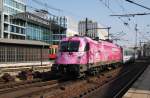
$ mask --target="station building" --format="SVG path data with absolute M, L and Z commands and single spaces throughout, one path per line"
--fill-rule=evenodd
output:
M 67 20 L 65 17 L 61 17 L 53 15 L 47 14 L 49 13 L 44 10 L 37 10 L 33 12 L 27 12 L 26 0 L 0 0 L 0 38 L 17 39 L 30 40 L 34 40 L 43 41 L 50 44 L 59 44 L 60 40 L 65 37 L 66 37 L 66 24 Z
M 60 17 L 53 15 L 48 15 L 48 12 L 41 10 L 33 12 L 27 12 L 26 0 L 0 0 L 0 67 L 11 66 L 30 65 L 37 65 L 50 64 L 48 56 L 49 54 L 49 47 L 51 44 L 58 45 L 61 39 L 65 37 L 66 37 L 66 25 L 67 19 L 64 17 Z M 46 18 L 44 17 L 47 16 Z
M 18 72 L 25 70 L 29 70 L 31 69 L 35 71 L 46 71 L 50 70 L 50 67 L 52 63 L 49 60 L 49 44 L 48 44 L 44 42 L 31 40 L 27 40 L 11 39 L 4 39 L 0 38 L 0 76 L 7 72 L 8 73 L 12 75 L 17 75 Z
M 22 21 L 25 25 L 26 29 L 25 32 L 26 36 L 26 40 L 36 40 L 45 42 L 49 44 L 58 45 L 61 39 L 65 37 L 66 37 L 66 18 L 64 17 L 51 17 L 48 19 L 40 17 L 40 14 L 45 14 L 45 16 L 47 16 L 46 13 L 41 12 L 35 13 L 37 14 L 29 12 L 23 12 L 25 13 L 20 13 L 13 16 L 12 17 L 13 20 L 17 20 Z M 62 23 L 57 23 L 60 22 Z M 40 11 L 42 11 L 41 9 Z

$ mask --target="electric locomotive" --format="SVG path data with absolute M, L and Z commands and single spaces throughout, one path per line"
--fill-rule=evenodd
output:
M 69 75 L 79 77 L 84 76 L 88 74 L 96 74 L 98 73 L 105 68 L 106 68 L 109 66 L 116 66 L 122 62 L 122 48 L 119 46 L 110 42 L 106 41 L 98 40 L 100 41 L 92 40 L 92 39 L 88 37 L 78 36 L 72 36 L 74 37 L 65 38 L 61 41 L 56 59 L 54 64 L 52 65 L 51 70 L 56 73 L 60 73 L 62 75 Z

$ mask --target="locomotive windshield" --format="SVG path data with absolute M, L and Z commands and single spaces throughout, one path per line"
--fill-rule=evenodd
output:
M 79 43 L 81 42 L 78 41 L 62 41 L 60 45 L 60 51 L 63 52 L 78 52 L 79 47 Z

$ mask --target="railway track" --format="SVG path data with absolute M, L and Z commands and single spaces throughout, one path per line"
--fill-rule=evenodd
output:
M 106 72 L 101 73 L 101 75 L 98 75 L 94 77 L 88 77 L 87 79 L 81 80 L 73 80 L 62 83 L 61 83 L 53 88 L 49 88 L 42 90 L 41 91 L 32 93 L 17 97 L 18 98 L 72 98 L 78 96 L 76 95 L 83 96 L 81 95 L 80 94 L 80 93 L 85 91 L 86 90 L 93 90 L 93 89 L 97 83 L 97 82 L 99 81 L 95 81 L 99 78 L 103 80 L 101 81 L 98 82 L 102 82 L 100 83 L 102 84 L 108 82 L 111 78 L 112 76 L 113 78 L 112 74 L 114 74 L 118 72 L 120 69 L 121 71 L 121 67 L 117 68 L 119 69 L 116 69 Z M 88 86 L 85 88 L 84 88 L 87 84 Z M 42 92 L 43 91 L 45 92 Z M 71 93 L 72 92 L 74 93 Z
M 136 80 L 137 80 L 138 77 L 143 73 L 146 68 L 146 66 L 144 66 L 142 70 L 141 68 L 141 70 L 138 74 L 137 72 L 137 76 L 136 74 L 135 76 L 132 80 L 131 78 L 131 82 L 130 80 L 120 91 L 115 94 L 113 98 L 119 98 L 123 96 L 123 95 L 134 82 Z
M 119 98 L 123 96 L 123 95 L 130 87 L 138 78 L 145 70 L 146 69 L 148 65 L 146 65 L 142 67 L 138 73 L 137 71 L 137 74 L 125 85 L 124 86 L 124 87 L 120 89 L 120 91 L 114 94 L 113 98 Z
M 133 80 L 131 79 L 136 75 L 137 78 L 142 72 L 138 73 L 139 70 L 144 70 L 146 67 L 148 63 L 146 62 L 139 62 L 134 64 L 129 65 L 121 66 L 119 68 L 108 71 L 103 72 L 99 75 L 93 77 L 89 77 L 83 80 L 78 80 L 60 81 L 56 80 L 44 82 L 34 83 L 30 85 L 31 84 L 28 85 L 16 86 L 16 88 L 8 90 L 2 90 L 3 93 L 0 94 L 0 98 L 114 98 L 119 98 L 123 93 L 129 86 L 131 84 L 128 84 L 128 86 L 124 88 L 120 88 L 123 86 L 125 86 L 125 83 L 129 82 L 130 79 L 133 83 L 134 82 L 134 78 Z M 118 92 L 118 90 L 120 91 L 122 92 Z M 125 79 L 128 78 L 127 80 Z M 1 88 L 0 91 L 1 93 Z
M 19 96 L 25 95 L 27 92 L 28 94 L 33 92 L 31 91 L 34 90 L 37 92 L 39 89 L 38 88 L 44 87 L 48 86 L 57 85 L 58 81 L 59 80 L 53 80 L 49 81 L 43 82 L 38 82 L 27 84 L 23 84 L 25 85 L 21 84 L 10 87 L 7 87 L 3 89 L 0 89 L 0 98 L 18 98 L 16 97 L 21 98 Z
M 94 98 L 91 96 L 92 97 L 87 97 L 88 95 L 94 92 L 100 88 L 104 85 L 115 79 L 115 77 L 118 77 L 118 75 L 120 72 L 121 70 L 123 75 L 124 74 L 126 73 L 126 70 L 122 68 L 124 67 L 122 66 L 118 68 L 110 71 L 108 72 L 101 73 L 101 74 L 95 77 L 90 77 L 87 81 L 86 79 L 86 83 L 81 85 L 77 87 L 75 84 L 73 90 L 75 91 L 69 90 L 73 92 L 77 92 L 77 93 L 70 95 L 72 94 L 68 94 L 68 95 L 63 94 L 57 97 L 56 98 L 85 98 L 83 97 L 88 98 Z M 56 97 L 44 97 L 47 98 L 54 98 Z M 67 90 L 66 92 L 68 92 Z M 99 98 L 98 96 L 97 98 Z M 102 96 L 101 98 L 103 98 Z M 64 97 L 61 97 L 62 96 Z
M 132 80 L 133 83 L 133 81 L 132 79 L 139 76 L 142 72 L 147 67 L 148 63 L 149 62 L 142 62 L 140 61 L 133 64 L 122 66 L 121 67 L 111 71 L 102 73 L 102 74 L 95 77 L 89 77 L 88 79 L 81 81 L 75 82 L 70 85 L 67 85 L 63 87 L 63 90 L 57 89 L 58 90 L 53 90 L 53 92 L 50 92 L 37 95 L 33 97 L 23 97 L 26 98 L 120 98 L 121 94 L 123 94 L 123 92 L 122 92 L 116 96 L 116 95 L 122 88 L 122 87 L 126 86 L 127 83 Z
M 34 82 L 36 81 L 32 82 L 34 81 L 30 82 L 25 82 L 17 84 L 17 83 L 13 85 L 9 85 L 8 87 L 1 88 L 0 90 L 0 94 L 8 93 L 13 91 L 22 90 L 20 89 L 25 89 L 33 87 L 42 86 L 50 84 L 53 84 L 57 82 L 57 80 L 50 80 L 52 81 L 40 82 L 42 81 L 38 81 Z
M 92 98 L 90 97 L 95 98 L 121 98 L 123 95 L 134 82 L 144 71 L 147 67 L 149 63 L 147 62 L 137 62 L 133 65 L 132 65 L 133 67 L 129 69 L 124 73 L 115 78 L 111 81 L 107 83 L 102 86 L 101 86 L 91 93 L 86 95 L 82 98 Z
M 16 86 L 27 84 L 29 84 L 37 82 L 41 82 L 43 80 L 39 79 L 33 79 L 35 80 L 30 80 L 17 82 L 3 83 L 0 84 L 0 90 L 6 88 L 12 88 Z
M 68 90 L 70 84 L 70 87 L 75 84 L 77 85 L 78 83 L 78 85 L 81 84 L 81 85 L 87 83 L 87 81 L 91 81 L 89 80 L 85 79 L 87 80 L 77 80 L 65 81 L 61 82 L 63 81 L 60 82 L 59 80 L 55 80 L 44 82 L 39 82 L 41 81 L 37 82 L 27 82 L 26 84 L 24 83 L 13 84 L 12 86 L 12 84 L 0 86 L 0 98 L 2 97 L 2 98 L 7 96 L 7 98 L 25 98 L 29 96 L 31 97 L 32 96 L 37 95 L 38 92 L 39 95 L 37 96 L 43 96 L 44 94 L 49 92 L 54 93 L 53 90 L 56 91 L 54 90 L 59 91 L 57 90 L 63 91 L 67 88 Z M 108 72 L 104 72 L 103 71 L 102 76 L 106 75 L 108 78 L 110 74 Z M 115 70 L 117 69 L 113 70 L 111 71 L 113 72 L 117 71 Z

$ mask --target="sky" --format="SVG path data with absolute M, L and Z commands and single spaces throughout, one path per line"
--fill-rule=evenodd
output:
M 150 10 L 148 10 L 138 6 L 125 1 L 126 0 L 28 0 L 27 3 L 30 6 L 35 7 L 33 8 L 45 9 L 49 11 L 51 13 L 55 15 L 64 16 L 69 16 L 73 18 L 77 21 L 81 20 L 85 20 L 86 17 L 91 20 L 96 21 L 105 27 L 111 27 L 110 32 L 114 36 L 120 33 L 121 36 L 118 37 L 122 40 L 117 41 L 118 44 L 123 45 L 130 45 L 130 46 L 135 44 L 135 26 L 137 23 L 138 33 L 137 32 L 138 43 L 141 39 L 141 41 L 148 41 L 150 38 L 150 15 L 141 16 L 129 17 L 113 17 L 109 15 L 120 14 L 128 14 L 139 13 L 143 13 L 145 12 L 150 13 Z M 150 8 L 150 0 L 131 0 L 139 4 L 146 6 Z M 50 9 L 49 7 L 56 8 L 54 11 L 54 9 Z M 37 2 L 41 2 L 42 3 L 37 3 Z M 127 24 L 129 25 L 124 25 Z M 59 8 L 59 12 L 58 10 Z

